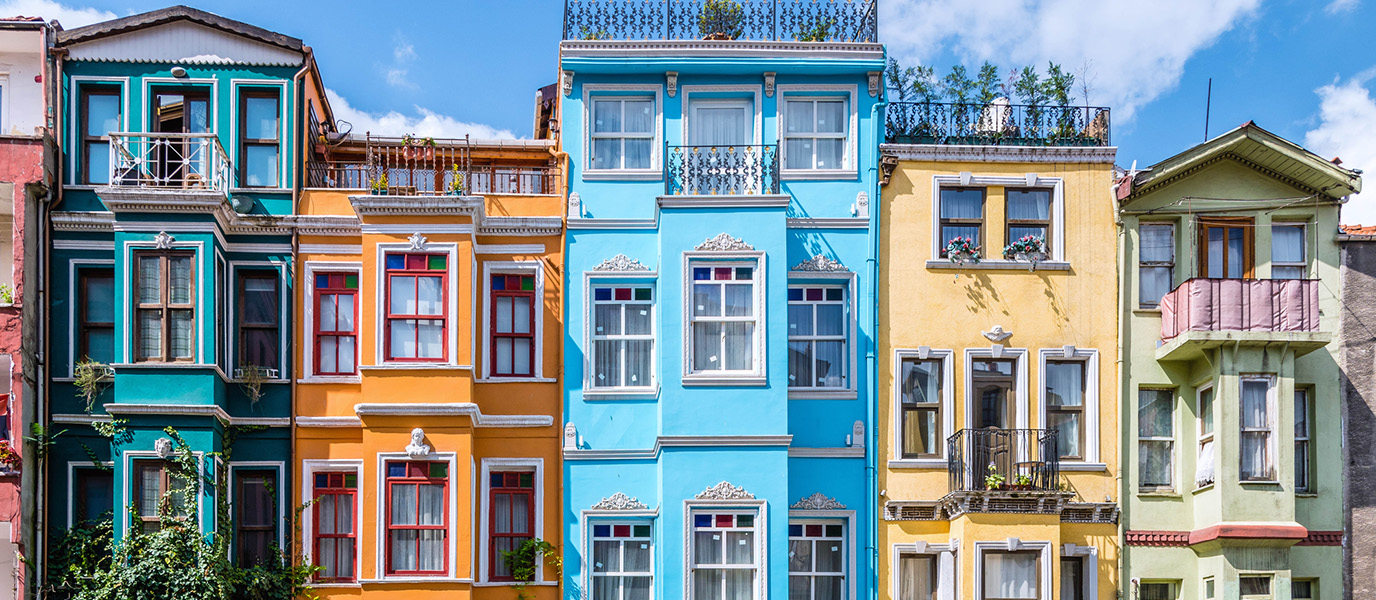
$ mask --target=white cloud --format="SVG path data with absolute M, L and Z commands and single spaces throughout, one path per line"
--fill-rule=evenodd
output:
M 1355 9 L 1359 4 L 1361 0 L 1332 0 L 1325 8 L 1325 12 L 1331 15 L 1336 15 L 1342 13 L 1349 12 Z
M 58 20 L 66 30 L 116 18 L 116 13 L 90 8 L 71 7 L 51 0 L 0 0 L 0 17 L 12 17 L 16 16 L 41 17 L 47 21 Z
M 404 37 L 398 35 L 396 39 L 397 43 L 393 50 L 393 54 L 394 60 L 398 63 L 404 63 L 409 62 L 417 57 L 414 46 L 407 41 Z
M 419 106 L 413 106 L 415 114 L 409 115 L 393 110 L 383 114 L 365 112 L 350 105 L 347 100 L 332 90 L 326 89 L 327 94 L 336 118 L 351 123 L 353 133 L 360 136 L 368 132 L 378 135 L 399 136 L 406 134 L 440 138 L 461 138 L 469 134 L 475 139 L 513 139 L 517 137 L 513 132 L 479 123 L 464 122 Z
M 1006 70 L 1033 63 L 1043 70 L 1049 60 L 1073 70 L 1092 60 L 1094 85 L 1090 97 L 1092 104 L 1110 106 L 1115 112 L 1115 121 L 1128 121 L 1137 109 L 1178 84 L 1186 61 L 1244 19 L 1255 14 L 1261 0 L 1156 0 L 1152 2 L 1107 2 L 1103 0 L 895 0 L 886 5 L 880 38 L 888 44 L 890 54 L 904 63 L 933 62 L 944 48 L 974 68 L 986 59 Z
M 388 84 L 397 87 L 412 89 L 418 88 L 418 86 L 408 78 L 408 69 L 398 68 L 388 69 L 386 76 L 386 80 Z
M 1341 158 L 1344 168 L 1364 170 L 1371 177 L 1376 177 L 1376 102 L 1366 84 L 1376 76 L 1376 67 L 1345 81 L 1338 80 L 1315 90 L 1320 99 L 1319 125 L 1305 134 L 1305 147 L 1325 158 Z M 1342 221 L 1346 224 L 1376 225 L 1376 192 L 1355 195 L 1342 210 Z

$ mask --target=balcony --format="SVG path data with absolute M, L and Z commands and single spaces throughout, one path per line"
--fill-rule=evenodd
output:
M 1010 105 L 1004 97 L 988 103 L 890 102 L 886 109 L 886 143 L 902 144 L 1037 146 L 1110 146 L 1110 111 L 1104 107 Z
M 110 133 L 111 155 L 109 187 L 102 188 L 101 195 L 111 200 L 146 200 L 172 193 L 204 196 L 204 202 L 214 204 L 226 200 L 233 185 L 233 171 L 230 159 L 214 133 Z
M 356 145 L 339 150 L 341 158 L 312 160 L 307 163 L 307 187 L 348 190 L 367 189 L 378 195 L 425 196 L 503 194 L 540 195 L 556 193 L 557 170 L 553 165 L 473 164 L 477 162 L 494 162 L 480 156 L 475 159 L 475 148 L 469 139 L 399 138 L 368 135 L 360 155 Z
M 948 438 L 948 467 L 952 492 L 971 491 L 1058 491 L 1059 479 L 1057 444 L 1058 430 L 985 428 L 981 429 L 961 429 Z
M 739 145 L 735 146 L 667 146 L 665 172 L 666 196 L 779 195 L 778 145 Z
M 1190 360 L 1203 356 L 1203 351 L 1225 345 L 1256 345 L 1285 344 L 1299 356 L 1322 347 L 1331 340 L 1331 333 L 1319 331 L 1319 280 L 1261 280 L 1194 278 L 1186 281 L 1163 297 L 1159 305 L 1161 312 L 1161 342 L 1156 354 L 1158 360 Z
M 590 41 L 617 40 L 718 40 L 825 42 L 877 42 L 877 0 L 733 0 L 724 2 L 709 0 L 565 0 L 563 39 Z

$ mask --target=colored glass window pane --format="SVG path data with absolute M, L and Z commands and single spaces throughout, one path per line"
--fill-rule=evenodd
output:
M 521 289 L 524 291 L 534 291 L 534 280 L 533 276 L 526 276 L 521 278 Z
M 406 474 L 406 465 L 403 463 L 388 463 L 388 477 L 404 477 Z
M 609 288 L 596 288 L 594 291 L 594 299 L 600 301 L 604 301 L 611 300 L 612 290 Z
M 789 524 L 789 536 L 794 537 L 801 537 L 803 534 L 803 526 L 798 524 Z
M 359 285 L 358 279 L 358 275 L 346 275 L 344 278 L 344 287 L 347 289 L 358 289 Z
M 712 515 L 699 514 L 694 516 L 694 527 L 712 527 Z
M 731 527 L 733 519 L 732 520 L 732 515 L 716 515 L 715 521 L 717 527 Z
M 630 525 L 615 525 L 614 528 L 614 537 L 630 537 Z
M 611 526 L 607 525 L 594 525 L 594 537 L 610 537 L 611 533 Z
M 823 297 L 823 290 L 820 288 L 808 288 L 806 291 L 806 300 L 811 301 L 821 301 Z
M 788 300 L 793 301 L 803 301 L 803 290 L 799 288 L 790 288 L 788 291 Z
M 615 291 L 615 300 L 631 300 L 631 288 L 617 288 Z
M 754 515 L 747 514 L 738 515 L 736 522 L 736 526 L 744 528 L 749 527 L 753 527 Z
M 432 270 L 443 270 L 446 268 L 447 260 L 447 256 L 443 255 L 430 255 L 428 258 L 428 268 Z
M 737 267 L 735 270 L 735 280 L 749 280 L 752 278 L 753 268 L 749 267 Z
M 635 525 L 634 528 L 634 537 L 650 537 L 651 534 L 649 525 Z
M 634 300 L 640 300 L 647 301 L 651 299 L 651 288 L 635 288 Z
M 315 283 L 316 287 L 329 287 L 329 275 L 322 274 L 316 276 Z
M 843 292 L 842 288 L 833 287 L 833 288 L 826 288 L 826 300 L 831 301 L 841 301 L 843 298 Z
M 704 267 L 693 268 L 693 280 L 707 280 L 711 279 L 710 273 L 712 269 Z
M 386 256 L 386 268 L 390 270 L 399 270 L 405 268 L 405 256 L 398 254 L 392 254 Z

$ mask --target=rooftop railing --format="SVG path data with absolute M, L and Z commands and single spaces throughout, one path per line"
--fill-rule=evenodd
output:
M 312 160 L 307 163 L 307 186 L 312 188 L 365 189 L 377 194 L 403 195 L 556 194 L 557 168 L 551 165 L 474 165 L 472 157 L 473 149 L 467 139 L 441 139 L 412 137 L 396 138 L 369 135 L 366 139 L 364 158 L 342 160 Z
M 666 195 L 767 195 L 779 193 L 778 145 L 733 145 L 729 146 L 667 146 L 665 170 Z
M 886 141 L 890 143 L 913 144 L 1042 146 L 1110 146 L 1110 110 L 1104 107 L 1015 105 L 1001 98 L 989 103 L 890 102 L 886 109 Z
M 227 196 L 233 184 L 231 161 L 214 133 L 141 133 L 111 132 L 110 185 L 162 189 L 166 190 L 213 191 Z
M 961 429 L 948 438 L 948 467 L 951 491 L 1057 491 L 1059 482 L 1058 429 L 1011 429 L 985 428 L 981 429 Z
M 1283 279 L 1238 279 L 1192 278 L 1165 295 L 1159 303 L 1161 314 L 1161 338 L 1165 343 L 1188 331 L 1310 332 L 1319 331 L 1319 280 Z
M 877 42 L 877 0 L 565 0 L 563 36 L 564 40 L 736 40 L 824 42 Z

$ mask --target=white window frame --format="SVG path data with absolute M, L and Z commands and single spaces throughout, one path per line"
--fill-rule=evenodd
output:
M 760 144 L 759 111 L 757 98 L 723 98 L 710 97 L 689 101 L 685 93 L 684 107 L 686 108 L 684 122 L 684 145 L 690 146 L 701 145 L 694 143 L 693 127 L 700 118 L 698 114 L 699 109 L 708 108 L 742 108 L 747 118 L 745 145 L 755 145 Z M 755 118 L 751 119 L 752 114 Z
M 402 369 L 419 369 L 451 367 L 458 367 L 458 331 L 462 318 L 458 312 L 458 279 L 464 275 L 458 264 L 458 243 L 439 243 L 431 242 L 425 244 L 423 249 L 417 250 L 409 243 L 378 243 L 375 248 L 377 273 L 373 306 L 373 315 L 375 327 L 374 359 L 371 365 L 360 362 L 358 366 L 359 371 L 381 368 Z M 445 313 L 447 332 L 447 362 L 387 361 L 386 356 L 386 336 L 388 300 L 387 290 L 388 280 L 385 257 L 389 254 L 418 253 L 445 254 L 447 258 L 447 299 Z M 363 285 L 361 280 L 359 303 L 363 302 Z M 364 317 L 360 306 L 360 320 Z M 359 330 L 361 338 L 363 331 L 361 325 Z
M 461 481 L 457 472 L 457 454 L 453 452 L 434 452 L 420 459 L 413 459 L 405 452 L 376 453 L 376 478 L 374 485 L 376 500 L 375 548 L 376 552 L 374 579 L 364 579 L 359 572 L 357 583 L 451 581 L 458 579 L 456 568 L 458 539 L 457 532 L 459 515 L 458 510 L 458 485 Z M 388 462 L 417 462 L 446 462 L 448 466 L 448 493 L 446 499 L 448 506 L 446 542 L 449 548 L 445 575 L 389 575 L 387 567 L 388 554 L 386 547 L 388 540 L 387 506 L 390 499 L 388 492 L 388 480 L 386 466 Z M 361 492 L 364 485 L 360 472 L 359 488 L 360 492 L 359 504 L 362 504 Z M 357 546 L 363 547 L 361 535 Z
M 592 596 L 592 572 L 590 560 L 592 556 L 592 526 L 600 524 L 649 524 L 651 528 L 651 541 L 652 579 L 651 598 L 654 598 L 656 573 L 661 572 L 654 567 L 656 558 L 656 541 L 659 537 L 657 520 L 659 516 L 659 509 L 584 509 L 579 512 L 579 529 L 583 543 L 583 554 L 581 559 L 581 600 L 589 600 Z
M 766 302 L 766 258 L 764 252 L 683 252 L 682 313 L 683 331 L 682 346 L 683 366 L 682 385 L 755 385 L 762 386 L 767 384 L 767 365 L 766 330 L 769 316 L 765 314 Z M 754 334 L 753 344 L 752 369 L 737 371 L 694 371 L 692 362 L 693 356 L 692 334 L 694 322 L 692 300 L 693 287 L 692 267 L 748 267 L 752 268 Z
M 974 591 L 973 598 L 984 598 L 984 583 L 983 560 L 987 552 L 1002 552 L 1035 551 L 1039 553 L 1039 578 L 1038 595 L 1041 600 L 1053 600 L 1053 572 L 1052 562 L 1058 560 L 1055 551 L 1055 545 L 1049 541 L 1026 541 L 1011 537 L 1000 541 L 974 541 Z
M 1171 579 L 1145 579 L 1140 581 L 1134 587 L 1133 593 L 1135 598 L 1140 598 L 1140 585 L 1147 584 L 1164 584 L 1169 586 L 1169 592 L 1168 596 L 1173 599 L 1179 597 L 1183 586 L 1181 580 Z
M 122 339 L 124 363 L 118 363 L 114 366 L 146 367 L 187 366 L 212 366 L 206 364 L 207 351 L 206 320 L 214 317 L 207 314 L 206 294 L 208 287 L 213 287 L 213 277 L 209 277 L 205 265 L 204 242 L 199 240 L 186 242 L 173 241 L 167 251 L 192 251 L 193 284 L 196 295 L 193 312 L 196 330 L 192 363 L 152 362 L 140 362 L 135 359 L 133 341 L 137 308 L 132 304 L 121 308 L 129 324 L 124 328 Z M 123 249 L 124 265 L 135 265 L 135 253 L 147 251 L 156 252 L 160 250 L 152 238 L 135 241 L 125 241 Z M 135 296 L 134 282 L 138 275 L 136 269 L 131 267 L 124 272 L 121 281 L 118 269 L 116 273 L 116 286 L 122 286 L 126 303 Z M 117 325 L 116 336 L 121 331 Z M 171 344 L 170 338 L 166 343 Z
M 652 130 L 648 132 L 631 132 L 625 131 L 626 114 L 625 109 L 625 103 L 629 101 L 640 102 L 651 101 L 651 112 L 658 114 L 657 105 L 652 97 L 648 96 L 629 95 L 623 96 L 610 96 L 604 95 L 591 98 L 589 128 L 588 134 L 592 142 L 602 139 L 621 140 L 621 165 L 609 168 L 600 168 L 594 169 L 589 162 L 589 171 L 628 171 L 645 170 L 645 168 L 634 168 L 625 166 L 626 151 L 624 143 L 628 140 L 648 140 L 651 145 L 650 164 L 654 165 L 654 141 L 657 136 L 652 122 Z M 617 102 L 620 106 L 620 118 L 623 125 L 621 131 L 613 132 L 597 132 L 595 120 L 597 114 L 596 105 L 603 102 Z M 591 144 L 588 149 L 589 155 L 589 161 L 595 160 L 595 153 Z
M 1217 416 L 1218 394 L 1212 381 L 1199 385 L 1195 392 L 1194 405 L 1196 430 L 1195 459 L 1195 475 L 1192 482 L 1196 489 L 1208 488 L 1218 482 L 1220 466 L 1217 460 L 1219 454 L 1217 433 L 1220 422 Z M 1206 444 L 1211 444 L 1210 448 L 1213 470 L 1213 481 L 1201 486 L 1199 482 L 1199 474 L 1200 464 Z M 1209 409 L 1213 418 L 1211 432 L 1204 433 L 1203 408 L 1203 400 L 1206 392 L 1211 394 L 1211 405 Z
M 973 363 L 976 359 L 1013 360 L 1015 364 L 1014 385 L 1016 414 L 1014 428 L 1021 429 L 1029 429 L 1029 365 L 1028 350 L 1024 348 L 1006 348 L 996 345 L 990 348 L 966 348 L 964 359 L 964 411 L 967 421 L 973 419 L 974 409 Z M 973 427 L 972 422 L 966 422 L 965 427 Z
M 1098 548 L 1091 546 L 1081 546 L 1070 543 L 1061 545 L 1061 558 L 1078 558 L 1083 564 L 1082 571 L 1083 575 L 1082 588 L 1083 599 L 1094 600 L 1099 597 L 1098 588 Z
M 889 468 L 923 468 L 948 469 L 946 440 L 954 434 L 956 425 L 954 391 L 955 352 L 950 349 L 938 349 L 922 346 L 914 349 L 896 349 L 894 354 L 893 375 L 891 433 L 893 442 Z M 906 360 L 937 360 L 941 362 L 942 389 L 940 430 L 938 443 L 939 453 L 936 458 L 917 459 L 903 458 L 903 448 L 902 411 L 903 397 L 901 377 L 902 363 Z
M 480 481 L 478 502 L 481 506 L 478 525 L 475 529 L 478 536 L 478 577 L 474 585 L 496 587 L 521 585 L 526 582 L 512 581 L 490 581 L 488 563 L 490 541 L 489 530 L 491 509 L 490 494 L 491 487 L 490 475 L 493 471 L 504 472 L 532 472 L 534 477 L 534 522 L 532 528 L 532 537 L 543 539 L 547 537 L 544 525 L 545 499 L 544 462 L 543 458 L 480 458 Z M 532 584 L 544 586 L 544 558 L 540 557 L 536 562 Z M 457 553 L 451 551 L 451 556 Z M 557 585 L 557 581 L 550 584 Z
M 1296 449 L 1295 457 L 1298 457 L 1298 448 L 1301 443 L 1305 444 L 1307 458 L 1305 466 L 1308 480 L 1307 485 L 1303 487 L 1299 486 L 1298 475 L 1294 477 L 1294 489 L 1297 494 L 1315 494 L 1316 490 L 1314 450 L 1315 446 L 1314 433 L 1315 399 L 1316 389 L 1311 387 L 1295 385 L 1293 392 L 1297 405 L 1296 409 L 1305 411 L 1304 420 L 1306 427 L 1301 431 L 1297 429 L 1294 438 Z M 1297 422 L 1299 415 L 1294 415 L 1291 422 Z M 1294 463 L 1298 464 L 1297 458 Z
M 960 588 L 959 557 L 960 540 L 953 538 L 946 544 L 933 544 L 923 541 L 893 544 L 891 559 L 891 575 L 893 595 L 893 600 L 906 600 L 901 597 L 902 584 L 901 559 L 906 556 L 931 556 L 936 562 L 937 572 L 936 591 L 938 600 L 957 600 L 957 592 Z
M 1310 228 L 1306 221 L 1295 221 L 1277 220 L 1270 224 L 1271 232 L 1280 227 L 1299 227 L 1302 233 L 1301 244 L 1301 260 L 1297 262 L 1276 262 L 1274 258 L 1275 246 L 1274 235 L 1271 236 L 1271 254 L 1270 267 L 1271 271 L 1270 278 L 1275 279 L 1275 268 L 1280 267 L 1293 267 L 1301 269 L 1301 276 L 1297 279 L 1304 279 L 1310 276 L 1309 263 L 1310 253 L 1308 244 Z
M 1038 380 L 1041 384 L 1038 389 L 1039 422 L 1049 428 L 1049 415 L 1046 386 L 1048 362 L 1082 362 L 1084 371 L 1084 404 L 1083 409 L 1084 445 L 1082 458 L 1077 460 L 1058 460 L 1061 471 L 1094 471 L 1107 470 L 1109 466 L 1100 462 L 1099 377 L 1099 350 L 1092 348 L 1078 348 L 1074 346 L 1064 346 L 1063 348 L 1043 349 L 1039 350 L 1039 365 Z
M 593 589 L 597 576 L 615 577 L 619 578 L 649 576 L 651 581 L 648 598 L 656 598 L 656 548 L 653 519 L 649 517 L 638 517 L 630 516 L 618 518 L 611 516 L 589 520 L 588 511 L 584 511 L 585 535 L 584 564 L 585 580 L 582 598 L 591 598 L 596 593 Z M 651 530 L 650 538 L 612 538 L 621 542 L 623 546 L 622 561 L 623 571 L 599 573 L 594 571 L 592 563 L 595 559 L 593 529 L 597 525 L 610 525 L 650 526 Z M 624 571 L 624 544 L 633 541 L 648 541 L 650 554 L 649 570 L 645 573 Z M 619 600 L 624 600 L 624 588 Z M 614 513 L 630 511 L 605 511 Z
M 1281 580 L 1276 573 L 1270 572 L 1250 572 L 1242 571 L 1238 573 L 1239 583 L 1239 600 L 1273 600 L 1276 598 L 1277 586 Z M 1240 582 L 1242 578 L 1263 578 L 1269 580 L 1268 587 L 1269 593 L 1264 595 L 1249 594 L 1247 595 L 1242 594 Z
M 1277 484 L 1280 479 L 1280 465 L 1278 447 L 1278 425 L 1280 421 L 1277 409 L 1277 395 L 1279 387 L 1275 376 L 1256 374 L 1239 376 L 1238 394 L 1237 403 L 1241 413 L 1243 387 L 1248 382 L 1264 382 L 1267 386 L 1266 398 L 1267 406 L 1267 429 L 1248 429 L 1242 425 L 1243 419 L 1239 416 L 1239 450 L 1241 446 L 1241 433 L 1266 431 L 1267 435 L 1266 452 L 1271 479 L 1243 479 L 1241 470 L 1242 452 L 1239 451 L 1238 476 L 1241 484 Z M 1215 421 L 1215 431 L 1217 431 L 1217 421 Z
M 755 534 L 754 564 L 753 568 L 756 574 L 754 595 L 751 600 L 763 600 L 768 598 L 768 532 L 767 505 L 764 500 L 693 500 L 684 502 L 684 578 L 685 599 L 693 598 L 694 549 L 693 544 L 695 528 L 693 522 L 693 514 L 700 512 L 755 512 L 754 530 Z
M 1044 177 L 1034 173 L 1028 173 L 1022 176 L 980 175 L 966 172 L 955 175 L 932 175 L 931 218 L 931 250 L 929 266 L 949 266 L 949 260 L 940 256 L 946 241 L 941 239 L 940 190 L 944 187 L 981 187 L 986 188 L 986 204 L 988 200 L 987 188 L 993 187 L 1008 188 L 1048 188 L 1052 189 L 1050 212 L 1051 221 L 1049 229 L 1050 240 L 1050 259 L 1040 264 L 1047 266 L 1057 266 L 1068 268 L 1066 253 L 1064 179 L 1060 177 Z M 980 263 L 997 268 L 1025 268 L 1027 262 L 1006 260 L 1002 258 L 1001 249 L 989 245 L 987 239 L 981 241 L 986 257 Z M 984 236 L 988 238 L 991 226 L 995 225 L 986 214 L 984 225 Z M 1006 230 L 1007 221 L 1006 214 L 1003 222 L 996 224 Z
M 298 379 L 297 383 L 361 383 L 361 373 L 350 376 L 338 376 L 316 375 L 314 357 L 316 295 L 315 286 L 315 276 L 322 273 L 337 274 L 353 274 L 359 277 L 359 292 L 363 289 L 362 265 L 360 261 L 305 261 L 305 275 L 303 303 L 304 327 L 304 337 L 302 341 L 302 377 Z M 356 328 L 360 335 L 355 344 L 355 371 L 362 367 L 362 336 L 363 328 L 361 323 L 356 323 Z M 363 316 L 361 292 L 356 297 L 356 320 L 361 321 Z M 385 310 L 385 306 L 378 309 Z
M 616 276 L 600 277 L 585 276 L 585 305 L 587 309 L 584 316 L 585 346 L 585 358 L 584 389 L 588 392 L 613 395 L 640 394 L 656 389 L 659 384 L 657 375 L 658 355 L 660 343 L 657 322 L 658 287 L 654 279 L 643 276 L 632 280 L 621 273 Z M 651 355 L 649 379 L 642 385 L 597 385 L 595 377 L 596 357 L 594 346 L 595 341 L 651 341 Z M 611 337 L 599 335 L 595 331 L 595 311 L 598 304 L 614 304 L 623 306 L 623 334 Z M 649 302 L 650 308 L 650 335 L 646 336 L 631 336 L 624 333 L 624 304 Z M 596 288 L 624 287 L 650 288 L 652 298 L 648 301 L 627 300 L 596 301 L 594 292 Z
M 362 459 L 306 459 L 301 461 L 302 466 L 301 495 L 301 505 L 311 504 L 314 499 L 314 473 L 355 473 L 358 484 L 354 495 L 355 539 L 355 582 L 311 582 L 310 587 L 359 587 L 363 580 L 361 570 L 363 559 L 362 547 L 363 517 L 364 463 Z M 313 564 L 314 534 L 315 519 L 304 511 L 300 519 L 302 532 L 302 552 L 305 560 Z M 384 484 L 380 489 L 385 496 L 385 472 L 379 471 Z M 385 532 L 379 539 L 385 543 Z M 384 546 L 379 554 L 386 554 Z
M 234 507 L 239 489 L 235 484 L 234 473 L 236 468 L 254 471 L 272 471 L 276 477 L 276 490 L 274 494 L 277 498 L 278 502 L 274 527 L 277 535 L 277 544 L 279 548 L 286 548 L 287 508 L 286 502 L 288 494 L 281 493 L 287 488 L 286 471 L 286 461 L 230 461 L 227 466 L 227 480 L 229 484 L 230 506 Z M 237 535 L 230 535 L 229 554 L 232 561 L 236 556 Z M 237 519 L 236 515 L 231 512 L 231 519 Z
M 1179 229 L 1174 221 L 1139 221 L 1137 235 L 1138 252 L 1137 259 L 1137 284 L 1134 292 L 1137 296 L 1136 308 L 1143 310 L 1159 310 L 1159 300 L 1148 303 L 1141 295 L 1143 277 L 1141 272 L 1145 269 L 1156 268 L 1166 268 L 1169 272 L 1171 289 L 1174 289 L 1176 278 L 1176 267 L 1178 263 L 1178 251 L 1177 234 Z M 1167 227 L 1171 233 L 1171 240 L 1172 258 L 1169 262 L 1163 261 L 1146 261 L 1142 260 L 1141 231 L 1149 227 Z M 1172 290 L 1168 289 L 1167 294 Z
M 1136 478 L 1136 485 L 1138 493 L 1171 492 L 1177 488 L 1179 476 L 1176 434 L 1177 427 L 1175 406 L 1176 398 L 1176 389 L 1165 387 L 1142 386 L 1137 389 L 1135 406 L 1136 410 L 1133 418 L 1136 423 L 1137 459 L 1139 466 L 1143 442 L 1163 442 L 1169 444 L 1170 477 L 1171 481 L 1169 486 L 1145 485 L 1142 480 L 1142 474 L 1139 467 Z M 1172 400 L 1171 407 L 1171 435 L 1167 437 L 1158 436 L 1152 437 L 1142 437 L 1141 432 L 1141 420 L 1140 413 L 1142 400 L 1141 396 L 1143 391 L 1162 392 L 1169 394 Z
M 830 179 L 856 174 L 857 170 L 858 154 L 856 149 L 858 125 L 857 86 L 851 85 L 823 85 L 783 84 L 777 86 L 778 107 L 777 114 L 781 180 Z M 785 143 L 787 125 L 786 120 L 787 102 L 793 100 L 834 101 L 839 99 L 845 102 L 847 122 L 843 138 L 846 142 L 841 169 L 787 169 Z
M 584 154 L 582 180 L 659 180 L 663 178 L 662 154 L 664 145 L 663 118 L 664 113 L 663 86 L 658 84 L 583 84 L 582 89 L 583 147 Z M 652 98 L 654 103 L 654 134 L 651 144 L 651 164 L 649 169 L 592 169 L 593 154 L 592 150 L 593 108 L 592 101 L 600 99 L 624 99 Z
M 843 544 L 846 553 L 843 589 L 847 592 L 846 599 L 857 599 L 857 552 L 856 536 L 854 532 L 856 524 L 856 510 L 789 510 L 789 523 L 833 525 L 840 524 L 843 528 Z
M 793 272 L 789 274 L 790 281 L 787 288 L 826 287 L 840 287 L 843 291 L 842 303 L 848 316 L 844 325 L 846 329 L 844 334 L 846 379 L 845 385 L 838 387 L 809 387 L 789 386 L 788 393 L 790 399 L 853 399 L 858 397 L 857 389 L 857 304 L 855 299 L 857 284 L 856 274 L 849 271 L 836 273 L 823 273 Z M 814 335 L 808 339 L 816 339 Z M 786 304 L 792 304 L 786 299 Z
M 1322 597 L 1318 593 L 1320 585 L 1318 577 L 1292 577 L 1291 582 L 1291 594 L 1292 600 L 1317 600 Z M 1294 598 L 1294 584 L 1304 582 L 1310 584 L 1310 596 L 1307 598 Z
M 483 263 L 482 278 L 478 287 L 481 291 L 482 333 L 483 366 L 477 383 L 526 383 L 537 382 L 544 383 L 557 382 L 557 379 L 544 377 L 544 339 L 547 333 L 544 328 L 545 264 L 543 260 L 527 261 L 487 261 Z M 491 277 L 497 274 L 534 276 L 534 301 L 532 308 L 534 319 L 534 358 L 532 367 L 533 375 L 528 377 L 494 376 L 490 374 L 496 365 L 491 347 L 492 310 Z

